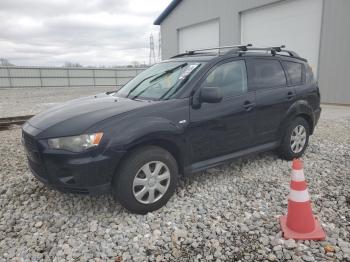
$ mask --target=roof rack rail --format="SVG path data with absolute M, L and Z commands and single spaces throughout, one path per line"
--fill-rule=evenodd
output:
M 221 55 L 220 51 L 223 49 L 231 49 L 223 53 L 223 55 L 237 54 L 241 55 L 247 51 L 263 51 L 270 52 L 273 56 L 277 54 L 278 53 L 286 53 L 291 57 L 297 58 L 304 61 L 308 61 L 305 59 L 300 57 L 296 52 L 289 50 L 284 49 L 285 45 L 278 46 L 264 47 L 251 47 L 254 45 L 250 44 L 245 44 L 247 45 L 239 45 L 225 46 L 209 48 L 198 49 L 187 51 L 184 53 L 179 54 L 172 57 L 170 58 L 174 58 L 181 57 L 189 55 L 200 54 L 205 55 L 212 54 L 212 52 L 206 52 L 209 51 L 214 50 L 218 50 L 218 54 Z
M 247 44 L 245 45 L 240 45 L 224 46 L 209 48 L 197 49 L 193 50 L 189 50 L 183 53 L 181 53 L 170 58 L 182 57 L 183 56 L 189 55 L 193 55 L 197 53 L 203 54 L 207 54 L 210 52 L 202 52 L 205 51 L 218 50 L 218 54 L 220 54 L 220 50 L 224 49 L 228 49 L 232 48 L 236 51 L 247 51 L 249 46 L 250 47 L 253 45 L 251 44 Z
M 295 52 L 290 50 L 284 49 L 285 47 L 285 45 L 280 45 L 282 46 L 263 47 L 259 48 L 260 47 L 254 47 L 250 48 L 247 50 L 245 51 L 265 51 L 269 52 L 273 55 L 275 55 L 282 52 L 287 53 L 289 56 L 297 58 L 302 60 L 307 61 L 306 59 L 302 58 Z M 237 51 L 240 53 L 242 53 L 242 51 Z
M 170 59 L 175 58 L 182 57 L 184 56 L 196 54 L 197 53 L 184 52 L 186 53 L 181 53 L 174 56 L 170 57 Z M 206 55 L 211 55 L 214 53 L 210 52 L 201 52 L 197 54 Z
M 285 45 L 280 45 L 282 46 L 265 47 L 257 47 L 249 48 L 248 51 L 269 51 L 274 55 L 278 52 L 285 52 L 289 53 L 290 56 L 294 56 L 298 57 L 298 56 L 295 52 L 287 50 L 283 50 L 284 47 L 285 49 Z
M 244 45 L 240 45 L 224 46 L 210 48 L 198 49 L 187 51 L 185 52 L 188 53 L 197 52 L 201 51 L 218 50 L 220 51 L 222 49 L 237 48 L 243 51 L 248 49 L 247 48 L 247 47 L 251 47 L 253 45 L 251 44 L 248 44 Z

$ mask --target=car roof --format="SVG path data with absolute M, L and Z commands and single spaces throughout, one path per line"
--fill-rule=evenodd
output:
M 283 59 L 292 60 L 296 60 L 300 62 L 305 62 L 305 59 L 298 57 L 294 57 L 286 55 L 279 54 L 273 55 L 271 53 L 253 52 L 249 51 L 251 52 L 246 52 L 242 53 L 242 55 L 237 54 L 233 54 L 229 56 L 219 54 L 215 53 L 199 54 L 190 55 L 186 56 L 175 57 L 162 61 L 165 62 L 175 61 L 184 62 L 208 62 L 216 58 L 222 57 L 222 59 L 225 59 L 229 57 L 256 57 L 269 58 L 278 57 Z
M 226 56 L 215 54 L 209 54 L 207 55 L 193 55 L 185 56 L 170 58 L 166 60 L 162 61 L 163 62 L 208 62 L 216 58 L 222 57 L 222 59 L 224 59 L 229 58 Z M 296 60 L 299 62 L 304 62 L 305 60 L 298 57 L 293 57 L 286 55 L 279 55 L 281 54 L 272 55 L 268 53 L 248 52 L 245 53 L 245 54 L 240 57 L 256 57 L 269 58 L 278 57 L 283 59 L 292 60 Z M 241 55 L 235 54 L 235 55 L 228 56 L 231 57 L 238 57 Z

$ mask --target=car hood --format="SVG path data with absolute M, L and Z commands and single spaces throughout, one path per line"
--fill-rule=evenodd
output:
M 153 102 L 148 101 L 132 100 L 105 94 L 98 94 L 98 95 L 72 100 L 49 109 L 31 118 L 28 122 L 31 126 L 41 130 L 39 134 L 40 138 L 74 135 L 82 134 L 87 129 L 98 122 L 114 116 L 146 106 Z

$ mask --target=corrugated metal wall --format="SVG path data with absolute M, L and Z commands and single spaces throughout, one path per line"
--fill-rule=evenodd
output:
M 179 42 L 178 37 L 179 33 L 179 29 L 192 25 L 194 25 L 217 19 L 219 20 L 219 40 L 221 46 L 237 44 L 240 43 L 241 32 L 240 31 L 240 12 L 283 0 L 214 0 L 187 0 L 181 2 L 168 16 L 161 24 L 162 58 L 166 59 L 174 55 L 178 54 L 179 50 L 178 46 Z
M 131 79 L 144 70 L 144 68 L 67 68 L 61 67 L 57 68 L 43 67 L 22 67 L 13 66 L 9 67 L 0 67 L 0 88 L 25 87 L 63 87 L 86 86 L 108 86 L 121 87 Z
M 350 0 L 318 0 L 323 2 L 323 14 L 318 69 L 318 77 L 321 94 L 321 99 L 323 103 L 350 104 L 350 89 L 348 81 L 350 73 L 349 59 L 350 57 L 350 17 L 349 13 L 350 9 Z M 210 0 L 187 0 L 181 2 L 168 16 L 161 24 L 162 46 L 162 58 L 166 59 L 178 53 L 178 37 L 179 29 L 214 19 L 219 19 L 220 23 L 220 46 L 236 44 L 241 42 L 240 35 L 241 26 L 240 21 L 240 16 L 243 11 L 249 10 L 280 1 L 297 1 L 295 0 L 218 0 L 214 1 Z M 276 24 L 275 30 L 283 30 Z
M 319 60 L 319 72 L 318 77 L 322 101 L 328 103 L 345 104 L 350 105 L 350 87 L 349 83 L 350 69 L 350 17 L 349 13 L 350 9 L 350 0 L 324 0 L 324 10 L 321 35 L 321 42 Z

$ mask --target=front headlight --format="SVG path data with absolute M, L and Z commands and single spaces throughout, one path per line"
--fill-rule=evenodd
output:
M 80 152 L 89 148 L 98 146 L 102 138 L 103 134 L 101 131 L 100 133 L 90 134 L 85 134 L 77 136 L 65 137 L 48 139 L 48 144 L 50 148 L 55 149 L 59 149 L 66 150 L 74 152 Z

